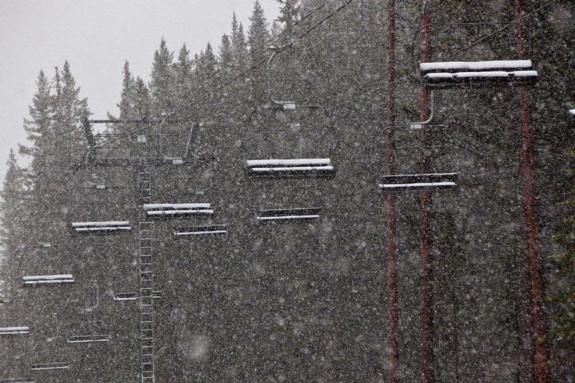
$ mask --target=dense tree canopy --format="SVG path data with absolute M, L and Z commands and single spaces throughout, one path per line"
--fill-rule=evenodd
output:
M 337 381 L 386 381 L 385 226 L 384 200 L 376 192 L 376 182 L 383 174 L 386 57 L 385 0 L 358 0 L 333 2 L 277 0 L 281 16 L 270 25 L 257 0 L 246 33 L 234 14 L 229 32 L 223 35 L 219 47 L 209 45 L 193 55 L 184 44 L 175 54 L 163 38 L 153 56 L 149 82 L 133 75 L 125 61 L 117 111 L 109 116 L 122 120 L 97 136 L 96 159 L 126 159 L 130 167 L 94 167 L 87 163 L 88 146 L 81 123 L 91 114 L 67 62 L 49 78 L 41 71 L 24 126 L 29 140 L 18 151 L 32 160 L 22 169 L 11 152 L 2 192 L 0 240 L 6 256 L 4 275 L 12 301 L 0 317 L 8 326 L 28 317 L 42 336 L 31 338 L 31 347 L 14 352 L 19 361 L 0 361 L 0 380 L 25 376 L 29 364 L 44 360 L 45 341 L 81 321 L 85 332 L 107 331 L 121 341 L 117 354 L 90 356 L 64 354 L 87 368 L 68 380 L 53 375 L 49 381 L 70 381 L 100 373 L 105 382 L 122 376 L 127 382 L 139 373 L 138 333 L 136 309 L 102 304 L 101 312 L 86 310 L 89 294 L 112 301 L 113 292 L 135 290 L 141 281 L 137 271 L 136 231 L 116 241 L 112 235 L 100 242 L 74 237 L 69 224 L 75 220 L 140 220 L 141 204 L 135 195 L 144 162 L 196 161 L 191 168 L 151 167 L 153 203 L 202 202 L 213 197 L 218 214 L 210 225 L 226 221 L 242 233 L 221 247 L 215 241 L 188 245 L 167 239 L 180 225 L 153 229 L 155 251 L 162 253 L 154 265 L 154 280 L 163 295 L 157 306 L 157 381 Z M 421 151 L 426 149 L 433 172 L 459 172 L 459 193 L 434 194 L 432 209 L 435 380 L 443 382 L 531 382 L 530 302 L 521 181 L 520 105 L 518 87 L 464 88 L 436 92 L 430 147 L 423 149 L 408 123 L 419 120 L 419 51 L 421 0 L 397 1 L 397 60 L 395 150 L 397 174 L 418 172 Z M 530 90 L 539 237 L 545 289 L 550 382 L 575 380 L 575 256 L 574 123 L 564 105 L 575 100 L 573 62 L 575 5 L 569 0 L 544 2 L 525 0 L 530 56 L 541 78 Z M 511 60 L 517 58 L 513 1 L 483 1 L 425 1 L 432 12 L 433 61 Z M 416 194 L 397 195 L 400 381 L 413 382 L 419 378 L 419 213 Z M 335 181 L 253 184 L 243 180 L 245 159 L 264 158 L 299 158 L 328 157 L 339 161 Z M 298 207 L 300 201 L 322 205 L 322 214 L 338 217 L 316 225 L 265 231 L 266 235 L 250 241 L 248 208 Z M 40 305 L 42 293 L 21 288 L 22 275 L 66 273 L 86 276 L 79 293 L 69 293 L 75 308 L 66 307 L 54 292 Z M 238 325 L 237 346 L 212 344 L 205 333 L 216 336 Z M 298 109 L 293 113 L 270 110 L 268 91 L 277 99 L 297 102 Z M 283 47 L 270 68 L 271 86 L 268 90 L 266 63 L 272 46 Z M 218 363 L 202 359 L 207 348 L 221 348 Z M 282 306 L 294 303 L 294 310 L 281 317 Z M 270 345 L 255 344 L 263 333 Z M 255 359 L 275 364 L 266 370 Z M 296 261 L 309 252 L 313 260 Z M 116 363 L 108 372 L 101 363 Z M 218 263 L 220 251 L 229 263 Z M 60 323 L 51 329 L 50 317 Z

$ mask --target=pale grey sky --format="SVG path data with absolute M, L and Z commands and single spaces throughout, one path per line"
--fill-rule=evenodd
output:
M 217 49 L 222 33 L 229 33 L 234 10 L 247 31 L 254 0 L 0 0 L 0 175 L 3 179 L 9 148 L 17 149 L 17 144 L 26 142 L 22 124 L 36 88 L 36 79 L 40 70 L 44 70 L 52 78 L 55 65 L 61 67 L 65 60 L 69 61 L 77 83 L 81 88 L 81 96 L 88 98 L 89 106 L 95 117 L 104 117 L 108 111 L 116 112 L 120 94 L 123 62 L 127 59 L 130 63 L 132 72 L 148 81 L 153 55 L 163 36 L 166 40 L 170 49 L 176 51 L 185 43 L 193 54 L 205 48 L 208 41 Z M 278 2 L 274 0 L 260 0 L 270 24 L 278 13 Z

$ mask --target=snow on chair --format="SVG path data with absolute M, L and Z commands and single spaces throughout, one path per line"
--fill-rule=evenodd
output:
M 0 328 L 0 336 L 11 335 L 24 335 L 29 333 L 29 327 L 27 326 L 19 326 L 17 327 L 4 327 Z
M 176 239 L 180 238 L 197 236 L 210 235 L 222 235 L 227 234 L 227 225 L 209 225 L 189 227 L 183 228 L 179 228 L 174 231 L 174 235 Z
M 111 338 L 110 337 L 109 335 L 78 335 L 76 336 L 72 336 L 68 338 L 67 343 L 102 343 L 109 342 Z
M 209 203 L 182 203 L 180 204 L 144 204 L 143 207 L 148 217 L 161 218 L 159 217 L 170 218 L 177 216 L 214 214 L 214 211 Z
M 78 233 L 110 233 L 124 231 L 131 231 L 131 226 L 129 221 L 102 221 L 98 222 L 74 222 L 71 224 L 73 229 Z
M 313 159 L 276 159 L 254 160 L 247 160 L 248 174 L 261 177 L 284 177 L 307 176 L 325 176 L 334 175 L 335 169 L 329 158 L 317 158 Z
M 430 173 L 428 174 L 407 174 L 383 176 L 378 185 L 382 191 L 419 190 L 423 189 L 427 190 L 447 188 L 456 188 L 457 173 Z
M 460 61 L 450 62 L 436 62 L 420 63 L 420 70 L 423 81 L 426 87 L 434 89 L 446 88 L 463 85 L 483 85 L 497 83 L 506 83 L 527 84 L 535 82 L 538 78 L 538 72 L 533 69 L 532 60 L 503 60 L 499 61 L 489 61 L 467 62 Z
M 114 293 L 113 300 L 116 301 L 136 301 L 138 298 L 138 294 L 135 292 L 117 292 L 119 293 Z
M 43 363 L 33 364 L 30 368 L 34 371 L 53 370 L 68 369 L 69 369 L 70 365 L 66 362 L 54 362 L 50 363 Z
M 310 220 L 319 219 L 319 215 L 321 208 L 292 208 L 290 209 L 271 209 L 261 210 L 258 216 L 257 215 L 257 220 L 261 222 L 280 221 L 305 221 Z
M 62 284 L 70 284 L 76 282 L 71 274 L 61 274 L 59 275 L 47 275 L 27 276 L 23 276 L 23 282 L 25 286 L 53 285 Z

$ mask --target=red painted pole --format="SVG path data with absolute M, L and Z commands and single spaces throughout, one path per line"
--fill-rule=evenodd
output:
M 533 170 L 534 159 L 533 154 L 534 146 L 532 138 L 531 125 L 530 96 L 526 87 L 520 87 L 520 114 L 522 145 L 522 172 L 524 213 L 526 225 L 527 254 L 529 269 L 531 304 L 531 325 L 532 349 L 531 365 L 532 381 L 538 383 L 548 383 L 547 356 L 547 350 L 544 341 L 546 334 L 542 279 L 541 261 L 539 252 L 538 219 L 535 207 L 535 200 Z M 517 51 L 519 58 L 524 59 L 528 57 L 525 45 L 526 38 L 525 25 L 525 17 L 523 0 L 515 0 Z
M 386 265 L 387 272 L 388 340 L 389 357 L 388 372 L 388 382 L 393 383 L 398 383 L 398 361 L 399 357 L 398 344 L 398 305 L 397 270 L 397 251 L 395 238 L 396 212 L 393 197 L 389 192 L 386 196 L 387 219 L 386 226 L 386 250 L 387 254 Z M 385 172 L 388 176 L 395 173 L 394 152 L 395 110 L 394 104 L 395 96 L 396 61 L 395 6 L 395 0 L 387 0 L 387 44 L 386 48 L 387 60 L 385 123 L 384 133 L 386 154 Z
M 420 201 L 420 256 L 421 260 L 420 283 L 421 304 L 420 313 L 420 378 L 422 383 L 434 383 L 433 358 L 433 317 L 432 304 L 433 298 L 432 275 L 432 260 L 430 250 L 431 245 L 430 212 L 432 201 L 431 191 L 421 192 Z M 430 22 L 431 12 L 426 0 L 422 0 L 423 11 L 420 47 L 421 62 L 427 62 L 431 60 Z M 421 131 L 421 168 L 423 174 L 430 170 L 430 158 L 428 149 L 430 145 L 430 129 L 424 127 Z M 430 115 L 430 91 L 423 86 L 420 96 L 420 121 L 426 121 Z

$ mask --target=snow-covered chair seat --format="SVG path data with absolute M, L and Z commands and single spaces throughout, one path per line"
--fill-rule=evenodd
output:
M 131 226 L 129 221 L 102 221 L 98 222 L 73 222 L 71 225 L 74 230 L 79 233 L 106 233 L 124 231 L 131 231 Z
M 11 335 L 21 335 L 28 334 L 29 332 L 29 327 L 27 326 L 18 326 L 16 327 L 0 327 L 0 336 Z
M 148 217 L 165 217 L 163 218 L 181 216 L 213 214 L 214 212 L 209 203 L 182 203 L 174 204 L 164 203 L 162 204 L 144 204 L 143 207 Z
M 457 173 L 428 173 L 426 174 L 409 174 L 391 175 L 382 177 L 378 185 L 381 190 L 387 192 L 411 190 L 429 190 L 436 189 L 453 188 L 457 187 Z
M 111 338 L 110 337 L 109 335 L 78 335 L 76 336 L 70 336 L 67 341 L 67 343 L 98 343 L 109 342 Z
M 489 61 L 467 62 L 462 61 L 448 62 L 436 62 L 420 63 L 420 72 L 425 86 L 435 89 L 445 88 L 463 85 L 485 85 L 497 83 L 512 83 L 527 84 L 535 82 L 538 78 L 538 72 L 533 69 L 533 65 L 531 60 L 500 60 L 496 61 Z
M 31 370 L 36 371 L 53 370 L 70 369 L 70 364 L 66 362 L 53 362 L 49 363 L 42 363 L 34 364 L 31 366 Z
M 306 221 L 310 220 L 319 219 L 319 215 L 321 208 L 290 208 L 288 209 L 269 209 L 261 210 L 256 218 L 260 222 L 285 221 Z
M 174 235 L 176 239 L 188 237 L 203 236 L 223 235 L 227 234 L 227 225 L 223 224 L 217 224 L 213 225 L 208 225 L 179 228 L 174 231 Z
M 329 158 L 314 158 L 312 159 L 274 159 L 252 160 L 247 160 L 247 168 L 250 175 L 261 177 L 283 177 L 306 176 L 325 176 L 334 175 L 335 169 Z
M 70 274 L 59 274 L 57 275 L 43 275 L 27 276 L 23 276 L 22 278 L 24 285 L 30 286 L 47 285 L 66 284 L 70 284 L 75 282 L 74 277 Z

